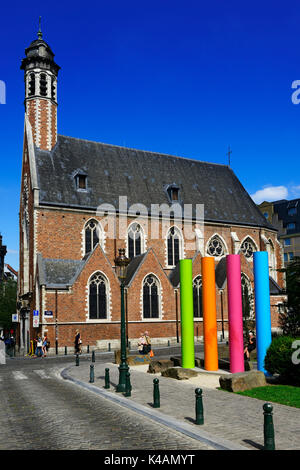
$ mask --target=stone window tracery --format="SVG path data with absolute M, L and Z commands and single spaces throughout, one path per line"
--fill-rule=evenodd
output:
M 182 246 L 182 239 L 180 233 L 176 227 L 171 227 L 169 230 L 167 238 L 167 253 L 168 265 L 171 266 L 176 266 L 181 256 Z
M 201 276 L 197 276 L 193 281 L 193 302 L 194 318 L 203 318 L 202 303 L 202 278 Z
M 253 254 L 256 250 L 254 243 L 248 238 L 242 243 L 241 247 L 241 251 L 247 259 L 251 259 L 253 256 Z
M 89 220 L 91 221 L 88 221 L 85 227 L 85 254 L 90 253 L 95 247 L 98 242 L 99 244 L 99 238 L 101 243 L 101 230 L 99 225 L 97 221 L 93 220 Z
M 224 244 L 218 235 L 216 235 L 212 237 L 208 244 L 207 252 L 210 256 L 219 257 L 224 255 L 225 253 L 225 248 Z
M 142 231 L 140 225 L 136 223 L 134 223 L 129 227 L 128 234 L 128 258 L 132 259 L 136 256 L 140 255 L 142 252 Z

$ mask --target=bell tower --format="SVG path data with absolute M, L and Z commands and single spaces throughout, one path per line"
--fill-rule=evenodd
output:
M 57 139 L 57 78 L 60 67 L 54 62 L 54 55 L 50 47 L 43 39 L 41 28 L 41 17 L 39 21 L 38 39 L 34 40 L 25 51 L 26 57 L 22 60 L 21 69 L 24 70 L 25 92 L 25 112 L 28 117 L 32 127 L 33 139 L 36 146 L 44 150 L 50 150 L 55 146 Z

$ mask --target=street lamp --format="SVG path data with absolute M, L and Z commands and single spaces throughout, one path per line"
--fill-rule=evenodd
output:
M 125 255 L 125 249 L 119 249 L 119 256 L 115 260 L 116 269 L 116 273 L 120 281 L 121 291 L 121 359 L 119 369 L 119 383 L 116 389 L 117 392 L 126 392 L 126 375 L 129 369 L 126 359 L 126 336 L 125 313 L 124 291 L 127 268 L 130 261 Z

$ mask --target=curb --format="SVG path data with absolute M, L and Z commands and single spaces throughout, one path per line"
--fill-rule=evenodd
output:
M 108 391 L 81 381 L 72 377 L 67 373 L 69 369 L 73 367 L 73 365 L 60 372 L 63 379 L 68 380 L 79 386 L 83 387 L 87 390 L 95 393 L 107 399 L 142 415 L 156 422 L 204 443 L 212 447 L 217 450 L 249 450 L 249 449 L 241 445 L 233 443 L 225 439 L 213 436 L 213 435 L 193 426 L 182 422 L 158 411 L 154 409 L 148 409 L 146 406 L 136 403 L 129 399 L 119 395 L 116 395 Z

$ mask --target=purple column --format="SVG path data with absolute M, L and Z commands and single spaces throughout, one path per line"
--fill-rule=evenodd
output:
M 226 259 L 227 269 L 227 279 L 228 301 L 229 336 L 230 369 L 231 373 L 244 372 L 244 355 L 243 332 L 242 294 L 241 281 L 241 270 L 240 255 L 227 255 Z

